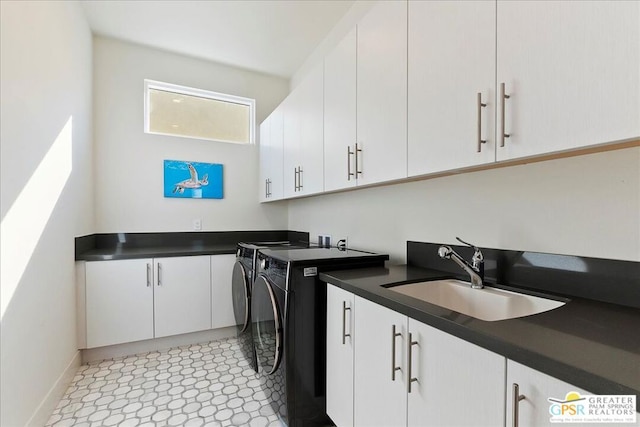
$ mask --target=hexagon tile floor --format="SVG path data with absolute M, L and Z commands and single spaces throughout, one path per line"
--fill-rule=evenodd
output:
M 236 338 L 231 338 L 203 344 L 179 347 L 164 351 L 139 354 L 134 356 L 113 359 L 81 366 L 67 391 L 45 426 L 158 426 L 282 426 L 268 402 L 256 374 L 243 359 Z

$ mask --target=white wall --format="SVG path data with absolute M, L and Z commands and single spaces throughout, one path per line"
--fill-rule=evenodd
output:
M 43 420 L 36 415 L 48 416 L 66 388 L 63 373 L 73 371 L 78 360 L 75 329 L 74 236 L 92 232 L 94 223 L 92 189 L 91 96 L 92 36 L 77 2 L 22 2 L 2 1 L 0 5 L 0 68 L 0 115 L 2 243 L 1 262 L 2 313 L 1 330 L 1 426 L 23 426 L 35 415 L 32 421 L 35 425 Z
M 454 243 L 456 235 L 480 246 L 640 261 L 640 147 L 616 151 L 444 177 L 435 179 L 327 195 L 292 201 L 289 206 L 289 228 L 310 231 L 311 236 L 321 233 L 331 234 L 334 240 L 347 236 L 351 247 L 389 252 L 395 264 L 405 262 L 405 245 L 407 240 Z
M 140 232 L 191 231 L 193 218 L 201 218 L 203 231 L 234 230 L 287 229 L 286 203 L 258 205 L 258 146 L 221 143 L 158 135 L 145 134 L 143 130 L 143 83 L 145 78 L 256 99 L 258 124 L 278 105 L 288 92 L 287 80 L 106 38 L 96 37 L 94 41 L 94 87 L 96 232 Z M 163 198 L 163 163 L 164 159 L 219 163 L 224 164 L 224 200 L 198 200 Z

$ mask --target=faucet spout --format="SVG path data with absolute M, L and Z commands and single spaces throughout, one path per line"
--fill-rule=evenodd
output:
M 470 264 L 465 260 L 449 246 L 441 246 L 438 251 L 439 256 L 444 259 L 450 259 L 460 266 L 465 271 L 470 275 L 471 288 L 476 289 L 481 289 L 485 286 L 483 284 L 484 274 L 484 261 L 482 253 L 477 247 L 473 246 L 475 250 L 472 260 L 473 264 Z

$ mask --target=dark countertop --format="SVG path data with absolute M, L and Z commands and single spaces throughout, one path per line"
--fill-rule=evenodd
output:
M 109 233 L 88 235 L 75 238 L 75 260 L 80 261 L 97 261 L 165 257 L 208 255 L 235 254 L 238 242 L 279 242 L 283 241 L 309 243 L 309 233 L 287 230 L 252 230 L 249 231 L 191 232 L 130 233 Z
M 138 248 L 130 248 L 126 247 L 122 248 L 102 248 L 92 249 L 82 253 L 81 257 L 76 259 L 87 261 L 98 261 L 145 258 L 208 255 L 233 254 L 236 252 L 236 244 L 213 244 L 211 245 L 177 246 L 162 246 Z
M 535 315 L 493 322 L 479 320 L 387 289 L 381 286 L 394 283 L 413 282 L 453 277 L 451 273 L 410 266 L 393 266 L 386 268 L 374 268 L 320 273 L 320 279 L 372 301 L 537 370 L 596 394 L 632 394 L 640 395 L 640 309 L 573 297 L 562 307 Z M 640 405 L 638 398 L 636 411 Z

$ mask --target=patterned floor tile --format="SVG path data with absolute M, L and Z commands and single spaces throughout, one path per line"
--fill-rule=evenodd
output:
M 244 361 L 235 338 L 174 348 L 161 352 L 152 352 L 97 362 L 81 366 L 64 396 L 46 424 L 47 427 L 116 426 L 152 426 L 156 427 L 175 426 L 259 426 L 280 427 L 281 423 L 266 400 L 259 379 Z

